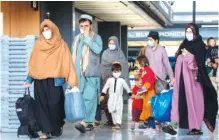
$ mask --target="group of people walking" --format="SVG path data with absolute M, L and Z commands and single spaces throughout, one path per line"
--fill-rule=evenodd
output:
M 167 76 L 170 78 L 170 85 L 174 85 L 174 90 L 171 115 L 171 121 L 170 125 L 163 126 L 163 131 L 172 134 L 176 133 L 175 129 L 177 124 L 182 128 L 190 129 L 189 134 L 201 134 L 201 124 L 203 120 L 212 133 L 215 128 L 218 105 L 216 92 L 208 76 L 205 66 L 206 51 L 205 46 L 199 33 L 198 27 L 194 24 L 189 24 L 186 28 L 186 38 L 180 46 L 176 56 L 177 60 L 174 74 L 171 68 L 165 48 L 159 45 L 159 36 L 158 32 L 151 31 L 148 36 L 148 47 L 143 48 L 136 60 L 136 64 L 138 68 L 139 72 L 136 76 L 136 85 L 131 91 L 128 76 L 128 62 L 122 51 L 117 37 L 113 36 L 108 39 L 108 48 L 103 52 L 102 56 L 100 56 L 103 49 L 101 37 L 92 30 L 92 17 L 88 15 L 81 15 L 79 22 L 80 33 L 76 36 L 72 45 L 72 54 L 66 43 L 61 36 L 58 28 L 53 22 L 48 19 L 43 21 L 40 28 L 41 30 L 40 37 L 36 42 L 29 61 L 29 66 L 28 75 L 25 83 L 25 87 L 29 87 L 34 80 L 34 95 L 36 103 L 36 118 L 40 128 L 43 133 L 39 138 L 46 139 L 52 136 L 60 136 L 63 130 L 65 114 L 64 109 L 64 92 L 63 87 L 66 83 L 71 87 L 78 87 L 84 99 L 86 114 L 86 118 L 76 125 L 76 129 L 82 133 L 92 130 L 100 125 L 101 117 L 101 110 L 100 103 L 105 105 L 104 109 L 108 120 L 106 124 L 113 125 L 112 129 L 120 129 L 122 123 L 123 101 L 123 90 L 125 89 L 127 93 L 133 100 L 133 123 L 132 128 L 134 129 L 137 122 L 147 122 L 154 131 L 155 127 L 155 121 L 153 117 L 151 107 L 149 102 L 151 97 L 156 95 L 155 88 L 155 83 L 158 78 L 165 81 Z M 140 90 L 142 94 L 138 94 Z

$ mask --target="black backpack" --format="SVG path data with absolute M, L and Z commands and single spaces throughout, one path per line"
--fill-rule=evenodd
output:
M 37 122 L 35 118 L 35 110 L 34 112 L 35 106 L 35 101 L 30 95 L 30 91 L 28 87 L 26 90 L 25 88 L 25 93 L 23 97 L 19 98 L 18 99 L 16 102 L 16 111 L 18 118 L 20 122 L 20 125 L 17 131 L 17 135 L 19 138 L 19 135 L 27 135 L 32 138 L 36 138 L 39 137 L 38 133 L 37 133 L 39 130 L 39 126 L 38 128 Z M 26 92 L 28 89 L 28 95 Z

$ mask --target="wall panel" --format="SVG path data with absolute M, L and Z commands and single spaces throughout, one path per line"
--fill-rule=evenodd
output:
M 1 3 L 1 10 L 3 13 L 3 34 L 12 37 L 24 37 L 28 35 L 39 35 L 40 19 L 40 12 L 39 10 L 35 11 L 31 8 L 30 1 L 4 1 L 2 2 Z

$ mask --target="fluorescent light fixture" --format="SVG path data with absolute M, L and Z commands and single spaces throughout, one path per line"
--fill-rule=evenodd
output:
M 203 28 L 214 27 L 219 28 L 219 25 L 202 25 L 201 27 Z

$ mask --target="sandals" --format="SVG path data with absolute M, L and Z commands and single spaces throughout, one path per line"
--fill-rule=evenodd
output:
M 75 127 L 79 132 L 84 133 L 86 132 L 86 128 L 81 124 L 80 123 L 75 126 Z
M 100 122 L 97 122 L 97 120 L 94 124 L 94 128 L 98 128 L 100 126 Z
M 186 134 L 188 135 L 202 135 L 203 133 L 201 130 L 193 129 Z
M 177 133 L 171 125 L 167 125 L 167 126 L 162 127 L 163 132 L 167 133 L 171 135 L 176 135 Z
M 86 131 L 92 131 L 94 128 L 93 124 L 88 124 L 86 128 Z
M 120 129 L 120 125 L 118 124 L 117 124 L 111 128 L 114 129 L 119 130 Z
M 39 139 L 50 139 L 51 138 L 51 134 L 45 134 L 41 135 Z

